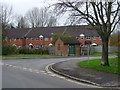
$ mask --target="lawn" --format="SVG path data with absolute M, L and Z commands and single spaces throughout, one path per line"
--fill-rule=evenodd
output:
M 58 56 L 56 55 L 45 55 L 33 54 L 20 54 L 16 55 L 6 55 L 1 57 L 40 57 L 53 56 Z
M 102 56 L 102 53 L 93 53 L 89 56 Z M 107 55 L 117 55 L 117 53 L 116 52 L 112 52 Z
M 110 72 L 115 73 L 119 73 L 120 75 L 120 70 L 119 72 L 120 66 L 118 69 L 118 58 L 110 58 L 109 60 L 110 66 L 102 66 L 100 65 L 101 59 L 97 59 L 82 61 L 78 62 L 77 65 L 81 67 L 92 69 L 100 71 Z

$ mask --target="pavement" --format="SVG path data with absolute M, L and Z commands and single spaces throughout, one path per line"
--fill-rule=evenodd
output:
M 113 87 L 117 88 L 116 87 L 120 89 L 120 76 L 119 74 L 109 73 L 108 72 L 98 71 L 90 69 L 83 68 L 76 65 L 77 61 L 78 63 L 79 61 L 77 58 L 76 60 L 72 60 L 60 62 L 57 63 L 49 66 L 49 70 L 53 71 L 53 72 L 66 77 L 67 78 L 69 78 L 75 80 L 79 82 L 83 82 L 85 83 L 94 85 L 102 87 L 111 87 L 115 88 Z

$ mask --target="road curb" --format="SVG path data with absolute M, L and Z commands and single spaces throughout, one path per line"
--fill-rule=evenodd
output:
M 53 71 L 53 72 L 66 77 L 74 80 L 86 83 L 98 86 L 99 86 L 101 85 L 87 80 L 86 80 L 74 77 L 66 74 L 58 71 L 53 68 L 53 65 L 56 65 L 54 64 L 52 65 L 51 65 L 47 68 L 52 71 Z M 58 64 L 57 62 L 56 64 Z
M 53 72 L 64 77 L 71 79 L 76 81 L 81 82 L 92 85 L 96 86 L 100 88 L 109 88 L 116 89 L 120 89 L 119 87 L 113 87 L 105 86 L 101 86 L 100 84 L 90 81 L 83 79 L 77 78 L 73 76 L 71 76 L 67 74 L 60 72 L 57 70 L 56 71 L 54 67 L 53 69 L 53 65 L 60 63 L 62 62 L 57 62 L 59 63 L 55 63 L 53 64 L 48 66 L 48 69 Z
M 59 58 L 69 58 L 73 56 L 68 56 L 70 57 L 66 56 L 47 56 L 45 57 L 2 57 L 2 60 L 6 60 L 19 59 L 46 59 Z

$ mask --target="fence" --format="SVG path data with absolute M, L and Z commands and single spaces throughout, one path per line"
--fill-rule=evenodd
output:
M 99 47 L 90 47 L 90 52 L 88 53 L 101 53 L 102 51 L 102 47 L 101 46 Z M 80 51 L 81 49 L 80 54 L 81 55 L 87 55 L 87 52 L 88 48 L 86 47 L 80 47 Z M 114 46 L 110 47 L 108 47 L 108 52 L 117 52 L 118 51 L 118 47 L 116 46 L 112 47 Z M 54 55 L 55 53 L 55 47 L 48 47 L 48 51 L 50 55 Z M 120 47 L 119 46 L 119 48 L 120 48 Z
M 113 47 L 108 47 L 108 52 L 117 52 L 118 51 L 118 47 L 116 46 L 111 46 Z M 97 52 L 101 53 L 102 51 L 102 47 L 91 47 L 93 51 L 93 52 Z
M 102 47 L 101 46 L 99 47 L 90 47 L 90 53 L 102 53 Z M 118 47 L 116 46 L 111 46 L 113 47 L 108 47 L 108 52 L 117 52 L 118 51 Z M 81 52 L 80 50 L 81 54 L 82 55 L 87 55 L 87 52 L 88 48 L 86 47 L 81 47 Z M 119 46 L 119 48 L 120 48 L 120 47 Z

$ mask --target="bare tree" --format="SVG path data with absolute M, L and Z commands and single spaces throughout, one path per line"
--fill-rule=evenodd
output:
M 5 37 L 6 37 L 5 32 L 6 29 L 10 29 L 12 26 L 11 21 L 12 23 L 12 19 L 11 19 L 13 15 L 13 13 L 12 9 L 13 11 L 12 6 L 6 5 L 8 4 L 0 3 L 0 25 L 1 29 L 0 29 L 2 33 L 1 38 L 2 36 L 2 41 L 4 41 Z M 2 44 L 3 44 L 3 43 L 2 42 Z
M 109 66 L 108 55 L 108 46 L 109 38 L 111 34 L 115 29 L 118 22 L 120 22 L 120 16 L 118 16 L 118 12 L 120 11 L 120 2 L 113 0 L 113 1 L 111 0 L 111 2 L 102 0 L 94 2 L 81 2 L 78 0 L 69 1 L 67 0 L 61 0 L 60 2 L 55 5 L 55 10 L 56 10 L 60 13 L 69 11 L 70 13 L 71 11 L 71 15 L 77 17 L 85 19 L 88 23 L 96 29 L 102 40 L 102 58 L 101 65 L 105 66 Z
M 32 27 L 40 27 L 53 26 L 56 24 L 56 17 L 52 15 L 54 14 L 52 12 L 51 14 L 45 6 L 44 8 L 38 9 L 39 8 L 34 8 L 31 10 L 30 10 L 26 13 L 26 17 L 28 20 L 28 21 Z
M 6 4 L 0 3 L 0 18 L 2 26 L 2 29 L 4 29 L 8 28 L 9 24 L 11 23 L 11 19 L 13 15 L 13 11 L 12 6 L 10 6 Z
M 15 23 L 17 24 L 16 27 L 19 28 L 28 28 L 29 26 L 27 22 L 27 21 L 26 17 L 22 16 L 20 16 L 20 15 L 16 17 Z

